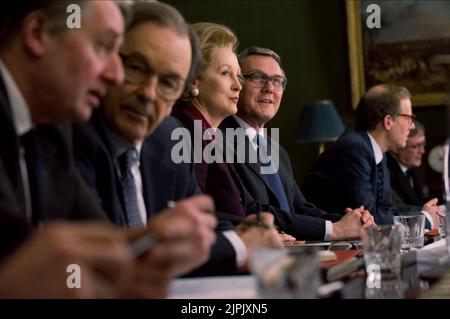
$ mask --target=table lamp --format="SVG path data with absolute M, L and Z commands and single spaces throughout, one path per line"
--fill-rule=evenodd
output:
M 343 132 L 345 128 L 340 117 L 337 112 L 335 107 L 330 100 L 322 100 L 307 104 L 306 104 L 299 118 L 298 124 L 295 131 L 294 140 L 299 143 L 314 142 L 320 142 L 319 150 L 319 154 L 323 152 L 325 146 L 325 142 L 335 141 Z

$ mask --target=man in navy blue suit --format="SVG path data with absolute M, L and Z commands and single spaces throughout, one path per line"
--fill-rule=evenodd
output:
M 389 198 L 390 186 L 386 155 L 387 150 L 405 147 L 410 130 L 414 128 L 414 119 L 409 91 L 405 88 L 384 84 L 373 87 L 366 92 L 358 104 L 355 123 L 355 129 L 347 129 L 318 159 L 306 177 L 302 186 L 307 199 L 323 209 L 339 211 L 346 207 L 364 205 L 373 215 L 377 224 L 393 224 L 393 215 L 399 213 L 391 207 Z M 431 223 L 435 217 L 436 212 L 443 208 L 434 205 L 423 212 Z
M 89 186 L 96 192 L 105 211 L 114 223 L 122 226 L 131 227 L 143 225 L 170 204 L 201 193 L 190 163 L 175 164 L 171 157 L 171 150 L 176 141 L 171 141 L 171 132 L 182 124 L 170 116 L 175 100 L 181 96 L 186 84 L 191 82 L 201 65 L 201 54 L 196 43 L 196 36 L 187 26 L 180 14 L 164 4 L 156 3 L 133 6 L 134 15 L 126 31 L 123 45 L 120 52 L 125 72 L 125 83 L 109 90 L 99 108 L 88 124 L 74 126 L 74 149 L 78 168 Z M 245 230 L 246 235 L 236 233 L 233 226 L 229 221 L 219 219 L 219 224 L 216 242 L 213 246 L 209 262 L 194 273 L 200 275 L 232 272 L 241 266 L 246 265 L 249 257 L 248 248 L 255 243 L 265 242 L 269 237 L 278 245 L 282 245 L 278 235 L 272 228 L 271 236 L 263 237 L 253 236 L 263 230 L 252 227 Z M 128 169 L 124 163 L 129 160 L 122 160 L 131 149 L 136 160 Z M 187 45 L 184 37 L 180 37 L 180 28 L 189 32 L 191 46 Z M 272 215 L 264 215 L 270 224 Z M 188 58 L 192 54 L 192 61 Z

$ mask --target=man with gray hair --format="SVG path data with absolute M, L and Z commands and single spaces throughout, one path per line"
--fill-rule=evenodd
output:
M 417 119 L 415 122 L 415 128 L 411 130 L 404 148 L 395 149 L 387 153 L 387 163 L 390 175 L 390 182 L 392 191 L 391 195 L 392 205 L 400 210 L 413 211 L 419 210 L 427 197 L 427 192 L 420 178 L 418 170 L 422 163 L 422 158 L 425 152 L 426 137 L 425 136 L 425 128 Z M 424 205 L 432 205 L 437 203 L 436 197 Z
M 78 168 L 87 182 L 97 193 L 106 212 L 114 223 L 123 226 L 132 227 L 145 224 L 166 208 L 168 204 L 173 205 L 180 200 L 196 198 L 201 192 L 193 172 L 193 166 L 188 163 L 174 163 L 171 157 L 172 147 L 177 143 L 171 140 L 172 131 L 181 125 L 177 120 L 168 116 L 176 99 L 180 97 L 184 88 L 184 83 L 192 83 L 201 63 L 195 62 L 201 57 L 196 34 L 189 33 L 191 44 L 190 48 L 187 36 L 188 27 L 180 13 L 171 6 L 158 2 L 131 5 L 130 22 L 125 33 L 124 42 L 121 52 L 125 70 L 125 83 L 109 90 L 99 109 L 88 124 L 77 126 L 74 131 L 74 149 Z M 259 241 L 251 236 L 254 227 L 239 227 L 239 234 L 235 232 L 232 224 L 224 219 L 219 221 L 220 227 L 216 231 L 217 240 L 213 246 L 208 262 L 197 269 L 191 275 L 206 275 L 231 273 L 249 262 L 250 255 L 247 251 L 248 242 L 253 243 Z M 136 160 L 127 179 L 127 171 L 122 163 L 123 155 L 131 149 Z M 193 62 L 190 63 L 189 49 L 193 54 Z M 191 255 L 195 252 L 186 250 L 186 255 Z
M 278 144 L 279 154 L 279 168 L 277 172 L 270 174 L 265 174 L 260 170 L 263 165 L 264 161 L 260 160 L 256 163 L 251 163 L 249 159 L 244 163 L 235 162 L 236 170 L 244 187 L 251 196 L 242 196 L 248 206 L 255 202 L 264 205 L 273 213 L 277 226 L 283 231 L 299 239 L 314 240 L 335 240 L 359 237 L 361 227 L 369 227 L 374 224 L 372 216 L 362 207 L 353 210 L 348 208 L 343 218 L 340 214 L 329 214 L 306 201 L 293 177 L 292 167 L 287 152 Z M 225 119 L 220 127 L 224 130 L 228 128 L 243 128 L 246 135 L 245 144 L 257 152 L 260 147 L 279 142 L 265 136 L 264 127 L 278 112 L 283 94 L 287 84 L 287 79 L 281 65 L 281 60 L 278 54 L 269 49 L 257 47 L 250 47 L 241 52 L 238 56 L 244 81 L 237 106 L 238 110 L 237 115 Z M 234 146 L 234 150 L 238 150 L 242 141 L 238 140 Z
M 74 126 L 74 150 L 77 166 L 86 182 L 98 194 L 102 205 L 110 220 L 121 226 L 137 227 L 146 225 L 151 214 L 167 208 L 168 201 L 181 199 L 179 194 L 188 191 L 192 194 L 196 191 L 195 179 L 177 183 L 171 182 L 170 167 L 170 146 L 156 141 L 157 137 L 150 137 L 171 112 L 174 103 L 184 91 L 186 79 L 190 77 L 199 69 L 201 62 L 197 49 L 196 38 L 179 12 L 171 6 L 160 2 L 140 2 L 129 6 L 129 19 L 120 53 L 125 72 L 125 82 L 108 90 L 98 109 L 88 123 Z M 170 134 L 171 128 L 178 123 L 169 118 L 156 132 L 156 136 Z M 127 157 L 131 152 L 136 160 L 131 164 Z M 160 188 L 170 190 L 166 192 L 159 192 Z M 169 162 L 161 166 L 160 161 Z M 152 163 L 158 163 L 156 169 Z M 181 180 L 185 176 L 178 176 Z
M 124 72 L 118 53 L 124 27 L 123 15 L 114 1 L 65 1 L 27 0 L 20 3 L 5 2 L 0 13 L 0 218 L 0 297 L 116 297 L 125 296 L 160 297 L 165 295 L 170 281 L 175 275 L 188 270 L 205 260 L 214 237 L 215 218 L 204 212 L 213 210 L 213 202 L 207 198 L 198 198 L 189 203 L 181 202 L 178 209 L 168 209 L 167 213 L 156 218 L 145 228 L 124 232 L 111 226 L 91 190 L 85 185 L 73 163 L 70 126 L 64 123 L 87 120 L 109 87 L 122 83 Z M 157 239 L 151 251 L 140 252 L 138 260 L 130 252 L 128 241 L 132 242 L 149 233 Z M 80 268 L 81 286 L 70 290 L 66 269 L 73 264 Z M 70 4 L 79 14 L 80 26 L 69 27 L 67 9 Z M 60 220 L 95 220 L 104 222 L 73 225 Z M 30 225 L 43 225 L 32 234 Z M 183 250 L 195 252 L 187 257 Z

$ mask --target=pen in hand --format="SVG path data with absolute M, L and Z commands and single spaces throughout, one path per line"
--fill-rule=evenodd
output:
M 130 245 L 129 248 L 131 255 L 135 258 L 139 257 L 140 256 L 149 250 L 155 245 L 157 241 L 157 237 L 155 235 L 151 234 L 147 234 L 137 240 Z
M 186 237 L 181 236 L 176 238 L 167 239 L 161 237 L 154 234 L 146 234 L 140 238 L 129 245 L 129 250 L 132 256 L 136 258 L 140 256 L 149 250 L 153 247 L 159 242 L 170 240 L 181 240 Z M 176 207 L 176 201 L 167 201 L 167 208 L 172 208 Z
M 140 256 L 149 250 L 157 243 L 158 239 L 154 234 L 147 234 L 130 244 L 129 248 L 130 254 L 135 258 L 141 257 Z M 166 204 L 170 208 L 175 207 L 176 203 L 174 201 L 170 201 Z

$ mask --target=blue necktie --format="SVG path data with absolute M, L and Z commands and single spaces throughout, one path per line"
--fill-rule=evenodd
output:
M 288 202 L 287 197 L 280 178 L 278 172 L 270 174 L 264 174 L 267 182 L 278 200 L 281 209 L 286 212 L 290 212 L 290 208 Z M 267 151 L 268 149 L 266 146 L 267 142 L 262 135 L 258 134 L 255 137 L 256 144 L 258 149 L 257 151 L 258 155 L 258 160 L 262 166 L 270 166 L 272 160 L 270 155 Z M 264 155 L 262 160 L 261 155 Z
M 129 149 L 118 158 L 119 165 L 121 173 L 121 179 L 123 196 L 125 207 L 125 209 L 129 227 L 139 227 L 143 226 L 143 223 L 139 213 L 139 210 L 137 200 L 137 192 L 133 175 L 131 169 L 138 161 L 138 156 L 137 151 L 134 147 Z

